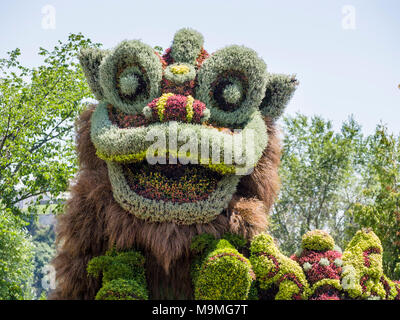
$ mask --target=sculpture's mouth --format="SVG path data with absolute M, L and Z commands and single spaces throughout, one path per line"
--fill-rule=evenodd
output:
M 108 170 L 114 198 L 122 208 L 143 220 L 154 222 L 172 222 L 180 224 L 208 223 L 215 219 L 228 205 L 243 174 L 249 174 L 261 156 L 268 139 L 265 124 L 259 113 L 255 114 L 241 131 L 236 132 L 202 122 L 205 109 L 193 102 L 193 113 L 185 113 L 188 98 L 174 96 L 170 99 L 174 104 L 163 109 L 152 103 L 146 111 L 147 118 L 145 119 L 139 115 L 131 116 L 120 114 L 117 121 L 111 105 L 104 103 L 99 104 L 91 117 L 91 139 L 96 149 L 97 155 L 107 163 Z
M 216 189 L 223 176 L 203 166 L 189 164 L 185 165 L 179 163 L 175 164 L 159 164 L 151 165 L 145 161 L 138 163 L 123 164 L 122 167 L 126 181 L 132 191 L 145 198 L 160 201 L 175 203 L 194 203 L 202 200 L 206 200 Z
M 109 177 L 112 187 L 114 199 L 120 204 L 122 208 L 143 220 L 154 222 L 174 222 L 179 224 L 208 223 L 216 218 L 228 205 L 236 189 L 240 176 L 232 174 L 223 176 L 203 166 L 198 165 L 162 164 L 150 165 L 145 161 L 126 164 L 120 164 L 113 162 L 107 162 Z

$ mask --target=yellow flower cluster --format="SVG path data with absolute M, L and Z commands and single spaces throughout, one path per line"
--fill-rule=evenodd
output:
M 190 94 L 187 98 L 186 103 L 186 113 L 187 111 L 186 117 L 188 122 L 191 122 L 194 113 L 193 108 L 194 99 Z
M 164 116 L 164 112 L 165 106 L 169 97 L 175 95 L 172 93 L 166 93 L 162 95 L 157 102 L 157 107 L 159 119 L 161 121 L 163 121 Z
M 176 66 L 171 66 L 171 72 L 174 74 L 185 74 L 189 73 L 190 70 L 188 66 L 182 65 L 174 65 Z

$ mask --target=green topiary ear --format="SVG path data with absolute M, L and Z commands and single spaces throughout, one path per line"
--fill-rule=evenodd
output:
M 267 85 L 264 97 L 260 106 L 260 109 L 263 115 L 270 118 L 275 121 L 281 116 L 286 106 L 290 100 L 298 84 L 298 82 L 294 75 L 270 74 L 267 79 Z
M 99 83 L 99 67 L 103 58 L 108 54 L 108 51 L 95 48 L 83 48 L 78 56 L 78 58 L 88 82 L 90 88 L 95 96 L 97 100 L 102 100 L 103 96 L 103 93 Z
M 192 29 L 184 28 L 177 31 L 174 36 L 173 42 L 171 48 L 171 55 L 175 62 L 180 62 L 184 63 L 195 64 L 196 59 L 199 55 L 203 46 L 204 39 L 202 35 L 198 32 Z

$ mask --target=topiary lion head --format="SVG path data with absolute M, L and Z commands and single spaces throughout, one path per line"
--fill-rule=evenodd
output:
M 256 197 L 270 206 L 272 201 L 264 193 L 275 193 L 264 186 L 262 170 L 270 170 L 271 166 L 260 166 L 271 137 L 269 133 L 274 122 L 282 113 L 298 83 L 293 76 L 268 74 L 265 62 L 252 49 L 236 45 L 228 46 L 210 55 L 203 49 L 203 36 L 192 29 L 182 29 L 176 33 L 171 47 L 161 57 L 154 49 L 138 40 L 124 41 L 111 50 L 87 49 L 82 51 L 79 58 L 91 89 L 99 102 L 91 118 L 91 140 L 96 149 L 97 156 L 106 162 L 114 197 L 121 207 L 141 219 L 152 222 L 172 222 L 185 225 L 210 222 L 228 206 L 233 196 L 245 181 L 252 179 L 253 186 L 242 193 Z

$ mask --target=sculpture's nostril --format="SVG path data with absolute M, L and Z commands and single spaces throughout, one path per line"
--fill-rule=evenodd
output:
M 155 99 L 146 106 L 143 110 L 144 116 L 149 120 L 162 122 L 173 121 L 178 121 L 190 123 L 201 123 L 207 121 L 210 115 L 210 113 L 205 104 L 198 100 L 195 100 L 191 95 L 187 96 L 170 93 L 166 93 L 159 98 Z

